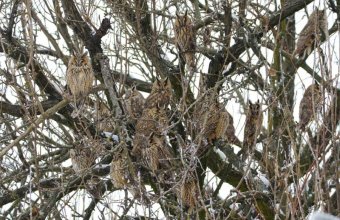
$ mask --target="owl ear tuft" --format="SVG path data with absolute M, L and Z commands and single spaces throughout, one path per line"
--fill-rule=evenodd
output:
M 257 111 L 260 111 L 261 109 L 261 107 L 259 99 L 258 99 L 256 103 L 256 107 Z
M 81 57 L 83 58 L 87 56 L 88 55 L 88 51 L 87 51 L 83 53 Z
M 164 83 L 165 81 L 165 84 L 167 88 L 171 88 L 171 82 L 169 78 L 167 77 L 166 76 Z
M 188 20 L 188 18 L 187 14 L 188 10 L 186 10 L 184 16 L 184 24 L 186 24 Z
M 158 78 L 156 78 L 156 82 L 159 87 L 161 84 L 161 80 Z

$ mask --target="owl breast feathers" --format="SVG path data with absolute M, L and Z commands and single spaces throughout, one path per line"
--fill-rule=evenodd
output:
M 316 113 L 321 101 L 322 96 L 320 88 L 318 84 L 311 84 L 306 90 L 300 103 L 299 110 L 299 127 L 304 131 L 309 122 L 312 121 Z
M 153 82 L 152 90 L 150 94 L 147 98 L 145 102 L 145 109 L 150 109 L 156 107 L 162 108 L 166 108 L 169 104 L 171 99 L 172 93 L 172 89 L 170 81 L 168 78 L 166 78 L 163 80 L 156 79 L 154 83 Z
M 176 14 L 176 20 L 174 26 L 175 34 L 175 38 L 176 44 L 182 56 L 183 55 L 186 62 L 189 66 L 194 67 L 195 65 L 195 57 L 196 41 L 196 37 L 193 25 L 191 20 L 188 16 L 186 11 L 184 15 L 180 16 L 181 15 Z
M 96 139 L 89 138 L 86 138 L 82 139 L 78 142 L 74 144 L 74 148 L 70 150 L 70 156 L 73 168 L 75 172 L 79 175 L 84 175 L 95 163 L 96 158 L 101 155 L 105 152 L 105 147 L 103 146 L 101 142 Z
M 145 102 L 145 100 L 142 94 L 137 90 L 135 86 L 134 86 L 127 92 L 125 97 L 126 103 L 127 112 L 131 118 L 136 119 L 140 118 L 142 114 Z
M 129 169 L 129 164 L 130 160 L 129 159 L 128 152 L 124 149 L 118 149 L 113 156 L 110 169 L 110 175 L 112 179 L 112 182 L 115 188 L 122 189 L 126 188 L 131 184 L 130 179 L 131 181 L 132 176 L 134 176 L 134 171 L 130 170 Z
M 261 110 L 261 105 L 258 100 L 255 104 L 250 101 L 249 102 L 248 108 L 246 116 L 246 121 L 244 131 L 244 145 L 248 148 L 256 143 L 256 139 L 260 132 L 263 119 L 262 108 Z
M 217 93 L 211 90 L 206 93 L 204 98 L 201 101 L 196 107 L 194 113 L 196 120 L 197 128 L 195 129 L 199 132 L 202 132 L 202 134 L 210 143 L 217 139 L 221 139 L 230 143 L 235 144 L 240 146 L 241 142 L 239 140 L 235 135 L 235 129 L 233 125 L 233 118 L 229 113 L 224 107 L 224 106 L 219 103 L 217 99 Z
M 89 170 L 95 163 L 96 158 L 96 154 L 93 151 L 93 150 L 88 147 L 85 147 L 76 145 L 75 148 L 70 150 L 70 156 L 72 164 L 72 167 L 76 174 L 79 175 L 85 175 Z
M 67 84 L 72 94 L 75 98 L 79 98 L 84 96 L 88 94 L 91 90 L 94 79 L 94 76 L 91 64 L 88 55 L 87 57 L 87 52 L 86 52 L 82 54 L 76 53 L 72 55 L 69 61 L 66 78 Z
M 198 203 L 200 194 L 198 185 L 199 185 L 198 181 L 195 174 L 194 173 L 189 171 L 184 177 L 185 178 L 182 184 L 180 184 L 179 193 L 178 197 L 182 199 L 181 200 L 184 204 L 185 205 L 191 208 L 194 208 Z
M 296 50 L 294 51 L 294 55 L 297 54 L 301 57 L 305 57 L 305 56 L 310 54 L 312 50 L 312 49 L 315 45 L 315 43 L 319 41 L 321 33 L 323 33 L 327 38 L 328 34 L 328 30 L 327 19 L 325 10 L 320 10 L 316 9 L 310 16 L 307 23 L 299 35 L 296 46 Z
M 170 80 L 167 78 L 163 80 L 156 80 L 153 84 L 151 92 L 147 99 L 146 98 L 144 109 L 142 115 L 137 122 L 135 131 L 136 131 L 133 143 L 132 155 L 136 157 L 146 165 L 154 173 L 168 163 L 168 159 L 171 154 L 165 139 L 169 121 L 166 110 L 170 102 L 172 91 Z
M 163 134 L 166 130 L 168 126 L 168 118 L 165 109 L 156 107 L 154 108 L 148 109 L 144 109 L 143 113 L 141 117 L 137 122 L 136 127 L 136 134 L 133 140 L 133 144 L 132 155 L 137 156 L 141 154 L 141 150 L 147 148 L 149 145 L 149 140 L 151 136 L 152 133 Z

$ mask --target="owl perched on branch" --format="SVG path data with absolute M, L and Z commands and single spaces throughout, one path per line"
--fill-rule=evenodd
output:
M 233 118 L 231 114 L 223 107 L 225 106 L 219 106 L 220 111 L 219 114 L 219 119 L 216 128 L 216 137 L 217 139 L 221 139 L 226 141 L 229 143 L 234 144 L 238 146 L 241 146 L 242 144 L 235 134 L 235 129 L 233 123 Z
M 322 34 L 326 37 L 328 37 L 328 26 L 327 22 L 326 11 L 324 10 L 320 10 L 316 9 L 310 16 L 308 21 L 307 23 L 299 35 L 296 46 L 296 50 L 294 51 L 294 55 L 298 54 L 299 58 L 304 58 L 312 52 L 312 50 L 315 46 L 320 40 L 321 34 Z
M 204 97 L 196 107 L 194 112 L 194 116 L 197 121 L 196 122 L 197 127 L 196 130 L 201 133 L 203 137 L 207 139 L 210 144 L 215 140 L 220 139 L 229 143 L 241 146 L 241 143 L 235 134 L 235 129 L 233 123 L 233 118 L 230 114 L 224 107 L 223 105 L 218 102 L 218 97 L 217 92 L 213 90 L 209 90 L 204 96 Z
M 132 167 L 132 163 L 129 156 L 125 145 L 122 146 L 122 147 L 117 150 L 113 156 L 110 169 L 110 175 L 112 179 L 112 182 L 115 188 L 120 189 L 124 189 L 131 186 L 132 183 L 133 185 L 135 174 L 136 176 L 135 171 Z
M 148 138 L 149 140 L 148 148 L 142 149 L 142 155 L 143 159 L 145 162 L 146 166 L 152 170 L 155 174 L 159 169 L 166 168 L 171 168 L 169 159 L 173 158 L 173 153 L 172 155 L 171 149 L 166 142 L 165 136 L 154 133 L 151 133 L 150 137 Z
M 196 34 L 193 25 L 192 21 L 187 14 L 187 10 L 184 15 L 178 15 L 176 12 L 176 18 L 174 26 L 175 36 L 175 42 L 181 56 L 183 56 L 185 61 L 191 68 L 195 68 L 195 61 L 196 39 Z
M 91 168 L 95 165 L 95 161 L 98 156 L 102 154 L 103 148 L 97 140 L 89 139 L 83 139 L 78 143 L 74 144 L 74 148 L 70 150 L 70 156 L 72 164 L 73 169 L 77 175 L 83 178 L 87 175 L 91 176 L 84 182 L 86 190 L 95 198 L 98 199 L 102 196 L 101 188 L 101 182 L 98 176 L 91 175 Z
M 199 189 L 199 185 L 198 180 L 193 172 L 189 171 L 184 175 L 184 179 L 185 178 L 183 182 L 180 186 L 179 193 L 179 197 L 185 206 L 189 207 L 190 209 L 191 210 L 200 203 L 198 201 L 200 193 Z
M 82 54 L 80 53 L 74 53 L 70 58 L 67 70 L 66 79 L 67 85 L 71 93 L 73 98 L 76 105 L 76 111 L 72 112 L 72 117 L 76 117 L 81 111 L 83 107 L 85 98 L 91 90 L 94 79 L 94 75 L 90 60 L 86 52 Z
M 263 116 L 260 101 L 259 103 L 259 99 L 256 103 L 252 103 L 250 100 L 249 102 L 246 117 L 246 121 L 244 131 L 244 137 L 243 148 L 248 154 L 254 145 L 255 147 L 257 137 L 260 133 L 261 128 L 263 119 Z
M 150 94 L 147 98 L 145 102 L 145 109 L 150 109 L 156 107 L 162 108 L 166 108 L 170 103 L 170 102 L 172 95 L 172 89 L 170 79 L 166 78 L 163 80 L 156 79 L 154 83 L 153 82 L 152 90 Z
M 136 127 L 136 132 L 135 136 L 133 140 L 133 144 L 132 155 L 136 156 L 136 157 L 141 155 L 143 149 L 148 148 L 150 145 L 150 140 L 152 133 L 158 134 L 160 135 L 164 135 L 168 126 L 169 120 L 165 109 L 157 107 L 153 107 L 155 108 L 150 108 L 144 109 L 143 113 L 141 117 L 137 122 Z
M 152 91 L 146 100 L 142 116 L 138 120 L 135 128 L 135 136 L 132 143 L 133 147 L 131 154 L 141 161 L 155 173 L 161 166 L 165 165 L 170 154 L 168 150 L 168 146 L 165 140 L 169 121 L 167 114 L 167 107 L 170 102 L 172 91 L 170 80 L 167 78 L 163 80 L 156 80 L 153 84 Z
M 98 131 L 112 132 L 113 131 L 115 126 L 114 124 L 114 120 L 112 120 L 112 114 L 108 106 L 103 102 L 99 100 L 97 100 L 97 105 L 96 110 L 93 117 L 96 119 L 96 127 Z
M 125 96 L 126 104 L 126 109 L 129 116 L 134 120 L 136 120 L 141 117 L 143 110 L 145 102 L 145 100 L 142 94 L 137 90 L 135 86 L 132 87 L 132 88 L 127 91 Z
M 305 129 L 309 122 L 312 121 L 316 114 L 318 108 L 319 108 L 321 100 L 322 100 L 322 96 L 320 88 L 321 87 L 317 84 L 311 84 L 306 90 L 300 103 L 299 110 L 299 126 L 302 131 L 305 131 Z
M 150 202 L 146 194 L 146 190 L 144 186 L 139 184 L 138 181 L 137 172 L 131 159 L 128 152 L 127 146 L 124 143 L 116 148 L 112 160 L 110 170 L 110 176 L 114 187 L 118 189 L 127 189 L 133 196 L 139 200 L 144 203 L 148 203 Z
M 80 176 L 86 175 L 89 171 L 90 169 L 95 163 L 97 156 L 93 149 L 91 147 L 87 147 L 81 144 L 76 144 L 73 149 L 70 150 L 70 156 L 72 164 L 72 167 L 76 174 Z

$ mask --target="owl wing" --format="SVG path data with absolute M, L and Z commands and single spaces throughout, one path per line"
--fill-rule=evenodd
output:
M 299 110 L 299 124 L 301 129 L 304 130 L 308 123 L 313 119 L 315 112 L 317 109 L 320 103 L 321 99 L 321 90 L 316 87 L 316 85 L 310 85 L 306 90 L 300 103 Z
M 143 110 L 144 106 L 144 98 L 139 96 L 140 95 L 136 95 L 129 97 L 126 101 L 126 105 L 128 114 L 133 118 L 136 119 L 140 118 L 142 115 Z
M 306 26 L 306 27 L 300 34 L 296 45 L 296 49 L 295 54 L 297 54 L 301 57 L 304 53 L 306 49 L 310 49 L 309 50 L 305 52 L 310 53 L 311 48 L 312 48 L 314 43 L 315 37 L 314 29 L 312 25 L 308 25 L 310 26 Z

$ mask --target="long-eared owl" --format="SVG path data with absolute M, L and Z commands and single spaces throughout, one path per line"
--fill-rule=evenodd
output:
M 152 132 L 149 138 L 149 143 L 147 148 L 143 149 L 142 150 L 142 155 L 143 159 L 145 162 L 146 166 L 154 172 L 155 172 L 160 169 L 164 168 L 170 168 L 170 164 L 169 159 L 173 158 L 173 155 L 171 149 L 166 142 L 165 136 L 159 134 L 153 133 Z
M 246 117 L 246 119 L 244 131 L 244 140 L 243 144 L 245 148 L 246 151 L 251 149 L 255 144 L 257 138 L 260 133 L 261 128 L 263 119 L 263 116 L 260 101 L 259 103 L 259 99 L 256 103 L 252 103 L 250 100 L 249 102 Z
M 228 142 L 226 143 L 229 143 L 234 144 L 238 146 L 241 146 L 242 144 L 238 138 L 235 134 L 235 129 L 233 123 L 233 118 L 231 114 L 227 111 L 223 105 L 218 106 L 220 110 L 219 114 L 219 118 L 218 122 L 216 126 L 216 131 L 215 129 L 216 137 L 217 139 L 221 139 Z
M 145 102 L 145 100 L 142 94 L 137 90 L 135 86 L 134 86 L 126 92 L 125 97 L 126 109 L 129 116 L 134 120 L 135 120 L 141 117 L 143 110 Z
M 157 107 L 149 108 L 144 109 L 142 116 L 141 116 L 137 122 L 136 127 L 136 132 L 135 136 L 133 140 L 133 145 L 132 154 L 135 156 L 140 156 L 143 149 L 148 148 L 149 146 L 150 140 L 152 133 L 155 133 L 159 135 L 164 135 L 168 126 L 168 117 L 165 108 L 161 108 Z
M 80 110 L 84 102 L 82 101 L 77 101 L 79 98 L 83 99 L 91 90 L 94 79 L 94 75 L 90 60 L 86 52 L 82 54 L 80 53 L 74 53 L 71 57 L 69 61 L 67 70 L 66 79 L 67 85 L 74 99 L 75 103 Z
M 182 175 L 184 176 L 183 182 L 180 184 L 179 193 L 178 197 L 180 198 L 184 205 L 192 209 L 199 204 L 199 199 L 200 195 L 199 186 L 198 180 L 194 172 L 190 171 L 187 171 L 186 174 Z
M 233 123 L 233 119 L 230 114 L 218 100 L 217 92 L 213 90 L 208 90 L 204 95 L 204 97 L 196 107 L 194 111 L 194 115 L 195 119 L 193 120 L 196 125 L 197 131 L 202 133 L 202 134 L 208 141 L 210 143 L 217 139 L 221 139 L 230 143 L 235 144 L 240 146 L 242 144 L 239 140 L 235 135 L 235 129 Z
M 154 83 L 153 84 L 151 92 L 147 98 L 145 102 L 145 109 L 150 109 L 156 107 L 162 108 L 166 108 L 169 104 L 172 96 L 172 89 L 170 79 L 166 78 L 163 80 L 156 79 Z
M 112 114 L 109 108 L 103 101 L 99 100 L 97 100 L 97 105 L 96 110 L 93 117 L 96 119 L 96 126 L 97 130 L 103 132 L 101 131 L 112 132 L 114 129 L 114 120 L 112 120 Z
M 70 150 L 70 156 L 72 164 L 72 167 L 76 174 L 80 176 L 84 175 L 89 172 L 90 168 L 95 164 L 95 161 L 97 157 L 97 154 L 93 146 L 89 146 L 92 144 L 80 143 L 76 143 L 75 145 L 74 143 L 74 148 Z M 80 141 L 84 143 L 85 140 Z
M 326 11 L 325 10 L 321 10 L 315 9 L 315 10 L 310 16 L 307 23 L 304 27 L 300 34 L 296 44 L 296 50 L 294 51 L 294 55 L 298 54 L 300 58 L 301 57 L 305 57 L 305 56 L 310 54 L 312 50 L 312 49 L 319 40 L 322 33 L 326 38 L 328 35 L 328 26 L 327 22 Z
M 195 61 L 196 39 L 196 34 L 194 29 L 192 20 L 190 18 L 187 14 L 187 10 L 184 15 L 178 15 L 176 12 L 176 18 L 174 26 L 175 36 L 175 41 L 180 53 L 180 55 L 184 55 L 185 62 L 192 68 L 196 67 L 195 66 Z
M 299 125 L 300 129 L 304 131 L 309 122 L 315 118 L 316 113 L 321 101 L 322 96 L 320 88 L 321 87 L 317 84 L 311 84 L 306 90 L 300 103 L 299 110 Z
M 125 149 L 121 148 L 114 152 L 113 158 L 111 164 L 110 171 L 110 175 L 112 179 L 112 182 L 115 188 L 119 189 L 123 189 L 128 187 L 130 183 L 131 177 L 134 176 L 134 173 L 130 173 L 129 166 L 129 162 L 130 162 L 128 153 Z
M 154 172 L 159 169 L 161 165 L 166 164 L 159 161 L 169 158 L 170 153 L 168 151 L 167 145 L 165 137 L 167 132 L 169 120 L 167 114 L 167 107 L 170 103 L 172 91 L 170 80 L 167 78 L 163 80 L 157 80 L 153 83 L 152 90 L 150 94 L 146 100 L 142 115 L 138 120 L 135 129 L 135 136 L 132 143 L 133 147 L 131 154 L 136 157 L 150 168 Z

